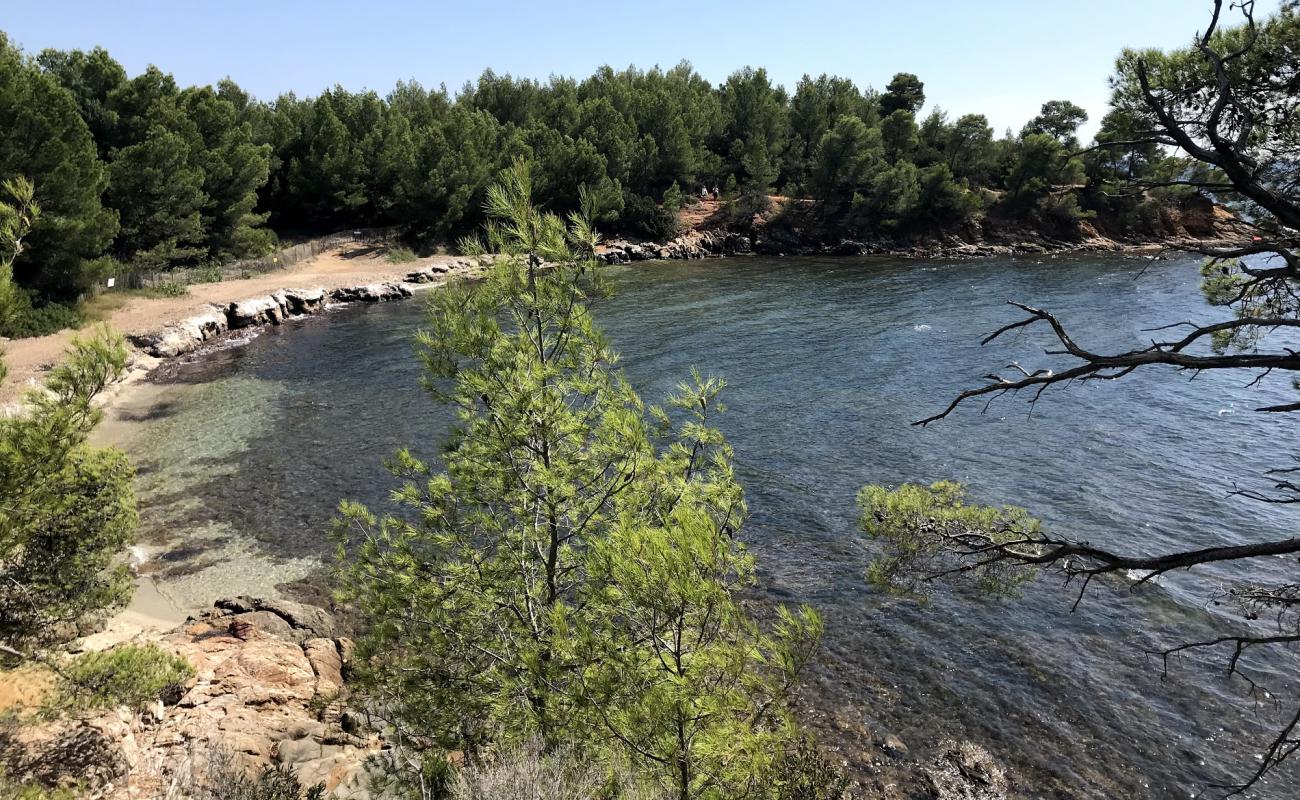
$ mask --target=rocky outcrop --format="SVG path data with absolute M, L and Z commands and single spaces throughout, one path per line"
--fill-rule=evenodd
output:
M 617 264 L 653 259 L 697 259 L 714 256 L 727 256 L 745 254 L 753 251 L 753 243 L 749 237 L 738 233 L 718 230 L 691 231 L 665 243 L 632 243 L 617 241 L 609 243 L 598 256 L 606 263 Z
M 346 676 L 352 648 L 331 614 L 319 608 L 285 601 L 238 597 L 220 601 L 218 606 L 162 637 L 159 644 L 179 654 L 195 667 L 195 677 L 182 693 L 138 715 L 123 709 L 89 718 L 22 726 L 16 735 L 0 743 L 0 762 L 12 777 L 52 786 L 84 784 L 88 797 L 111 799 L 166 796 L 168 787 L 204 779 L 210 762 L 219 757 L 237 771 L 254 773 L 267 766 L 283 765 L 291 769 L 305 787 L 324 784 L 327 797 L 354 800 L 369 798 L 365 761 L 381 749 L 380 738 L 361 723 L 363 716 L 345 711 Z
M 210 305 L 201 313 L 149 333 L 130 335 L 131 342 L 149 355 L 160 358 L 171 358 L 190 352 L 230 331 L 269 325 L 278 325 L 291 318 L 312 315 L 323 311 L 329 303 L 374 302 L 404 298 L 412 295 L 410 287 L 404 283 L 383 282 L 328 291 L 323 288 L 289 288 L 267 295 L 248 298 L 222 306 Z M 432 265 L 427 270 L 448 269 Z
M 230 328 L 229 319 L 226 310 L 217 306 L 209 306 L 205 311 L 174 324 L 150 333 L 131 337 L 132 342 L 153 356 L 165 358 L 173 357 L 194 349 L 205 342 L 226 332 Z
M 443 264 L 433 264 L 414 270 L 406 275 L 403 279 L 404 283 L 417 284 L 426 284 L 440 280 L 452 271 L 473 272 L 476 268 L 473 262 L 466 259 Z
M 345 303 L 356 302 L 378 302 L 399 299 L 412 296 L 412 289 L 404 283 L 394 283 L 384 282 L 352 287 L 346 287 L 333 290 L 330 294 L 330 299 L 335 302 Z

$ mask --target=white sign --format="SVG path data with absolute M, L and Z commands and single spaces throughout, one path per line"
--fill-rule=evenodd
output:
M 107 280 L 107 288 L 113 288 L 115 284 L 115 278 L 110 276 Z

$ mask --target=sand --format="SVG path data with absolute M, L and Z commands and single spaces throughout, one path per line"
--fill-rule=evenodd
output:
M 382 249 L 367 245 L 347 245 L 286 268 L 245 279 L 192 285 L 186 296 L 153 298 L 130 296 L 122 306 L 112 311 L 105 323 L 122 334 L 137 334 L 149 332 L 197 313 L 207 304 L 224 304 L 288 288 L 336 288 L 383 281 L 399 280 L 408 273 L 423 266 L 457 260 L 450 256 L 434 256 L 403 264 L 387 263 Z M 38 384 L 43 373 L 58 363 L 70 340 L 83 331 L 66 330 L 49 336 L 8 341 L 3 344 L 4 360 L 9 373 L 0 389 L 0 407 L 12 406 L 26 389 Z

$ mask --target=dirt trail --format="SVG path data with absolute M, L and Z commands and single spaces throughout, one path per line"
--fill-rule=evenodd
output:
M 347 245 L 283 269 L 245 279 L 192 285 L 185 296 L 156 298 L 132 296 L 120 307 L 111 312 L 106 321 L 111 328 L 124 334 L 145 333 L 197 313 L 207 304 L 224 304 L 288 288 L 336 288 L 376 282 L 397 280 L 418 267 L 457 260 L 451 256 L 435 256 L 404 264 L 388 264 L 383 250 L 372 246 Z M 9 373 L 0 389 L 0 408 L 17 401 L 26 389 L 39 383 L 41 376 L 59 361 L 70 340 L 80 331 L 66 330 L 49 336 L 8 341 L 3 344 L 4 361 Z

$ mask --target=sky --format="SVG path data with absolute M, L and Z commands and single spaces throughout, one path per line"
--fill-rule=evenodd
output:
M 408 0 L 337 1 L 250 0 L 0 0 L 0 29 L 26 50 L 107 48 L 132 76 L 153 63 L 185 84 L 209 84 L 228 76 L 262 100 L 289 91 L 307 97 L 333 85 L 386 92 L 400 79 L 456 90 L 488 68 L 521 77 L 586 76 L 600 66 L 670 67 L 685 59 L 714 84 L 743 66 L 764 66 L 775 81 L 792 89 L 803 74 L 833 73 L 881 90 L 896 71 L 914 72 L 924 80 L 928 110 L 938 105 L 951 114 L 984 113 L 997 132 L 1022 126 L 1047 99 L 1069 99 L 1091 114 L 1083 133 L 1091 135 L 1107 107 L 1107 81 L 1115 58 L 1124 47 L 1179 47 L 1208 22 L 1211 0 L 796 0 L 605 2 L 566 0 L 531 2 Z M 1276 9 L 1279 0 L 1259 0 L 1256 15 Z

